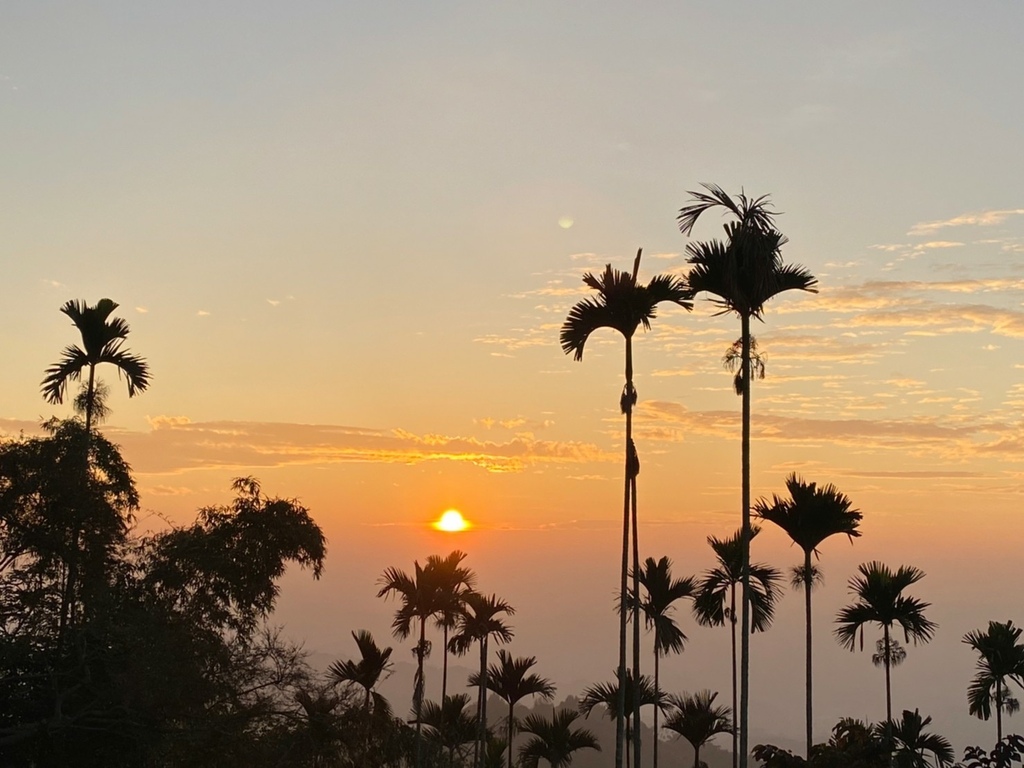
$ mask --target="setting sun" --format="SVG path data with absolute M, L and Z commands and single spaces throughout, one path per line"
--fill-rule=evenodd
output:
M 437 521 L 431 525 L 437 530 L 448 532 L 459 532 L 467 530 L 470 526 L 469 523 L 458 510 L 446 510 Z

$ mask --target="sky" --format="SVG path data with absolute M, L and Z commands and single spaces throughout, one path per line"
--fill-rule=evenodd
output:
M 382 570 L 462 548 L 485 589 L 516 605 L 514 654 L 533 655 L 566 695 L 613 674 L 621 482 L 623 343 L 610 331 L 594 335 L 579 363 L 561 353 L 556 337 L 569 307 L 588 293 L 580 277 L 607 264 L 626 270 L 642 246 L 641 278 L 685 271 L 685 245 L 674 217 L 702 182 L 772 198 L 789 241 L 783 256 L 816 274 L 821 292 L 777 298 L 754 330 L 768 371 L 753 387 L 753 496 L 780 494 L 787 473 L 838 486 L 864 514 L 860 540 L 831 539 L 820 549 L 825 585 L 815 594 L 816 736 L 843 717 L 884 718 L 884 679 L 865 653 L 843 651 L 830 635 L 850 577 L 862 561 L 917 565 L 929 575 L 914 588 L 940 629 L 894 673 L 894 710 L 919 707 L 956 746 L 994 741 L 994 725 L 967 716 L 966 689 L 975 660 L 960 638 L 991 620 L 1024 622 L 1019 594 L 1024 400 L 1024 143 L 1021 138 L 1024 6 L 1010 2 L 718 3 L 518 2 L 69 3 L 12 1 L 0 8 L 0 245 L 6 363 L 0 370 L 0 431 L 13 436 L 72 409 L 43 402 L 38 383 L 76 331 L 58 309 L 66 300 L 112 298 L 131 325 L 130 348 L 150 361 L 153 386 L 133 400 L 109 370 L 111 418 L 103 427 L 133 466 L 142 498 L 139 532 L 190 521 L 198 507 L 228 502 L 231 477 L 256 475 L 268 494 L 298 498 L 330 537 L 326 574 L 288 573 L 275 619 L 310 650 L 336 658 L 356 653 L 349 631 L 364 628 L 385 640 L 394 606 L 375 597 Z M 670 556 L 680 576 L 712 565 L 707 535 L 727 536 L 739 525 L 739 404 L 721 360 L 740 328 L 699 298 L 692 313 L 667 308 L 635 343 L 641 556 Z M 803 714 L 802 600 L 787 593 L 772 630 L 753 642 L 751 738 L 800 740 Z M 725 630 L 701 629 L 681 611 L 689 648 L 661 665 L 668 690 L 729 689 Z M 780 531 L 764 530 L 753 556 L 782 568 L 800 560 Z M 476 523 L 469 533 L 441 534 L 427 524 L 451 507 Z M 718 236 L 722 220 L 710 214 L 694 230 L 696 240 Z

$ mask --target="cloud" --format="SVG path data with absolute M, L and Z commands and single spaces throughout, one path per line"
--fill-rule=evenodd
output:
M 205 317 L 210 315 L 211 313 L 208 311 L 204 310 L 200 310 L 197 312 L 197 316 L 201 317 Z
M 249 471 L 255 468 L 295 465 L 327 465 L 356 462 L 364 463 L 413 464 L 436 461 L 451 461 L 471 464 L 493 472 L 514 472 L 543 465 L 599 463 L 618 459 L 593 444 L 575 441 L 538 440 L 527 434 L 517 434 L 506 440 L 481 440 L 471 437 L 415 433 L 400 428 L 384 430 L 342 426 L 252 422 L 193 422 L 184 417 L 159 416 L 148 419 L 152 429 L 148 432 L 108 429 L 110 438 L 123 445 L 140 475 L 174 475 L 189 471 L 226 468 Z
M 996 210 L 960 215 L 950 219 L 919 223 L 912 226 L 908 233 L 912 236 L 918 236 L 932 233 L 945 228 L 965 226 L 989 226 L 998 224 L 1013 216 L 1024 215 L 1024 208 L 1016 209 Z
M 136 312 L 140 313 L 141 314 L 145 314 L 149 312 L 148 308 L 140 306 L 136 306 L 135 308 Z
M 268 299 L 270 298 L 266 299 L 267 303 L 274 307 L 280 306 L 281 302 L 281 301 L 277 299 Z

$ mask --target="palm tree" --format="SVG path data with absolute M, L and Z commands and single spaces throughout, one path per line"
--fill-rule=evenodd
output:
M 419 639 L 413 651 L 417 661 L 417 669 L 414 679 L 413 710 L 416 727 L 416 767 L 420 767 L 422 763 L 421 719 L 424 690 L 424 661 L 430 650 L 430 645 L 425 636 L 426 622 L 435 615 L 443 604 L 443 597 L 434 576 L 433 569 L 422 568 L 417 561 L 413 577 L 394 567 L 387 568 L 379 581 L 381 587 L 377 596 L 387 598 L 394 595 L 401 601 L 392 624 L 392 630 L 395 637 L 405 640 L 412 632 L 415 621 L 419 626 Z
M 895 723 L 889 722 L 875 726 L 877 737 L 884 738 L 886 733 L 891 733 L 893 741 L 892 759 L 897 768 L 929 768 L 933 766 L 951 766 L 955 758 L 953 749 L 948 739 L 938 734 L 927 733 L 923 730 L 933 721 L 930 716 L 922 719 L 917 709 L 913 711 L 903 710 L 901 719 Z M 925 751 L 931 753 L 932 760 L 925 759 Z
M 531 739 L 521 747 L 519 753 L 521 765 L 525 768 L 538 768 L 539 760 L 545 760 L 551 768 L 565 768 L 571 764 L 574 753 L 582 749 L 592 749 L 600 751 L 600 743 L 591 731 L 572 727 L 579 713 L 564 709 L 553 713 L 550 719 L 532 713 L 526 717 L 521 726 L 521 731 L 534 735 Z
M 427 558 L 427 568 L 433 573 L 439 588 L 441 601 L 435 617 L 435 625 L 443 631 L 443 639 L 442 702 L 447 694 L 448 659 L 449 632 L 457 626 L 458 618 L 464 607 L 466 594 L 473 590 L 476 580 L 476 575 L 472 570 L 461 565 L 467 554 L 456 549 L 445 557 L 434 555 Z
M 141 357 L 122 348 L 129 331 L 128 323 L 123 318 L 109 318 L 119 304 L 104 297 L 93 307 L 83 301 L 73 300 L 66 302 L 60 311 L 69 317 L 81 335 L 82 346 L 70 345 L 64 349 L 60 360 L 48 368 L 41 386 L 44 399 L 53 404 L 62 404 L 68 381 L 80 381 L 83 372 L 88 370 L 85 403 L 86 431 L 92 426 L 96 385 L 95 370 L 97 365 L 107 363 L 115 366 L 126 381 L 129 397 L 148 388 L 150 376 L 147 362 Z
M 62 404 L 69 381 L 81 381 L 83 371 L 88 371 L 87 382 L 83 393 L 76 400 L 83 408 L 85 416 L 86 450 L 92 449 L 90 437 L 95 411 L 106 412 L 104 397 L 97 398 L 97 392 L 105 396 L 105 389 L 101 390 L 96 379 L 96 366 L 107 362 L 117 368 L 119 376 L 123 374 L 127 383 L 129 398 L 148 389 L 150 378 L 148 365 L 143 358 L 122 348 L 129 331 L 128 323 L 122 318 L 109 318 L 119 304 L 104 297 L 93 307 L 83 301 L 69 300 L 59 310 L 69 317 L 81 335 L 82 347 L 74 344 L 65 347 L 59 361 L 47 368 L 41 386 L 44 399 L 52 404 Z M 61 598 L 58 635 L 59 643 L 63 644 L 67 627 L 75 623 L 79 574 L 78 551 L 81 535 L 80 524 L 76 522 L 71 533 L 71 547 L 64 588 Z M 83 477 L 89 473 L 83 468 Z
M 621 713 L 637 712 L 644 706 L 653 706 L 664 711 L 667 707 L 667 698 L 664 693 L 656 691 L 651 678 L 644 676 L 638 677 L 636 686 L 630 669 L 627 673 L 624 689 L 619 687 L 618 682 L 594 684 L 585 690 L 579 705 L 580 710 L 587 718 L 595 707 L 604 705 L 608 718 L 617 720 Z M 634 719 L 632 723 L 628 722 L 624 736 L 626 744 L 626 767 L 629 768 L 629 746 L 633 741 L 634 736 L 639 737 L 640 719 Z M 636 733 L 630 725 L 637 729 Z
M 671 302 L 690 310 L 692 293 L 680 278 L 668 275 L 656 275 L 646 286 L 637 282 L 642 249 L 637 251 L 632 274 L 613 269 L 609 263 L 600 277 L 586 272 L 582 281 L 597 292 L 597 296 L 584 299 L 572 307 L 560 331 L 560 342 L 565 354 L 572 353 L 577 361 L 582 360 L 585 345 L 591 334 L 600 328 L 609 328 L 621 333 L 625 341 L 625 382 L 619 405 L 625 417 L 625 458 L 622 551 L 620 574 L 619 604 L 620 608 L 618 678 L 620 691 L 624 692 L 626 673 L 626 624 L 627 574 L 629 569 L 630 515 L 632 508 L 633 554 L 634 576 L 639 574 L 636 503 L 636 476 L 639 472 L 639 462 L 632 436 L 632 411 L 638 399 L 633 380 L 632 338 L 640 325 L 649 330 L 651 320 L 655 318 L 657 305 L 663 302 Z M 615 768 L 622 768 L 622 752 L 625 732 L 624 721 L 626 715 L 623 710 L 616 719 L 616 747 Z M 639 617 L 637 608 L 634 613 L 634 675 L 639 676 Z M 639 593 L 638 582 L 634 577 L 634 592 Z
M 374 688 L 390 670 L 392 666 L 390 659 L 392 648 L 381 649 L 376 643 L 371 633 L 365 630 L 351 632 L 360 653 L 359 661 L 350 660 L 333 662 L 327 669 L 336 682 L 355 684 L 363 688 L 365 692 L 364 709 L 370 713 Z
M 669 701 L 674 710 L 665 722 L 665 728 L 674 731 L 687 740 L 694 749 L 694 768 L 700 768 L 701 764 L 699 756 L 702 746 L 716 735 L 733 732 L 732 721 L 733 717 L 730 708 L 726 706 L 715 706 L 714 701 L 719 693 L 706 690 L 702 690 L 693 695 L 670 696 Z
M 537 695 L 550 701 L 555 693 L 555 687 L 549 680 L 529 671 L 536 663 L 536 657 L 522 657 L 514 658 L 502 648 L 497 651 L 498 663 L 489 667 L 487 679 L 487 687 L 509 705 L 507 728 L 507 768 L 512 768 L 514 724 L 514 706 L 526 696 Z M 479 675 L 474 673 L 468 681 L 470 686 L 479 686 L 480 682 Z
M 696 585 L 693 577 L 673 578 L 671 572 L 671 560 L 664 556 L 657 561 L 649 557 L 645 561 L 639 575 L 639 581 L 644 588 L 646 595 L 640 602 L 640 607 L 644 614 L 646 626 L 654 631 L 654 686 L 656 698 L 660 693 L 660 657 L 669 653 L 682 653 L 687 638 L 671 615 L 677 600 L 694 597 Z M 654 708 L 653 768 L 658 767 L 659 709 Z M 630 602 L 635 602 L 635 593 L 629 593 Z
M 863 629 L 866 624 L 877 624 L 883 628 L 883 651 L 886 691 L 886 723 L 891 724 L 891 682 L 890 678 L 891 632 L 894 625 L 899 624 L 904 632 L 905 642 L 926 643 L 933 637 L 938 625 L 926 618 L 925 613 L 930 604 L 903 594 L 903 590 L 921 580 L 926 574 L 914 566 L 901 566 L 894 571 L 879 561 L 858 565 L 858 574 L 849 580 L 849 591 L 857 597 L 856 602 L 840 610 L 836 620 L 835 636 L 842 646 L 855 650 L 859 633 L 861 650 L 863 650 Z
M 759 518 L 778 525 L 803 552 L 803 565 L 797 569 L 794 584 L 798 581 L 803 584 L 805 600 L 806 690 L 806 757 L 810 757 L 813 742 L 812 733 L 813 690 L 812 683 L 812 589 L 817 571 L 812 562 L 812 555 L 819 557 L 818 548 L 824 540 L 835 535 L 846 534 L 850 541 L 861 535 L 858 528 L 863 513 L 853 508 L 851 500 L 831 484 L 819 488 L 816 483 L 806 483 L 793 472 L 785 481 L 790 498 L 784 498 L 774 495 L 771 502 L 761 498 L 754 506 L 754 514 Z
M 737 623 L 736 600 L 737 586 L 742 585 L 743 563 L 743 546 L 742 529 L 725 540 L 710 535 L 707 540 L 717 557 L 717 566 L 705 572 L 699 583 L 693 609 L 698 623 L 705 626 L 723 626 L 728 622 L 731 628 L 732 672 L 732 747 L 734 768 L 738 761 L 738 732 L 735 721 L 737 706 L 737 648 L 736 627 Z M 749 566 L 749 592 L 751 615 L 751 628 L 753 632 L 764 632 L 771 626 L 775 606 L 780 594 L 778 584 L 782 577 L 777 569 L 762 563 L 756 563 Z M 757 526 L 751 526 L 751 540 L 761 531 Z
M 1020 641 L 1022 629 L 1013 625 L 1011 620 L 1004 623 L 989 621 L 987 631 L 975 630 L 966 634 L 962 641 L 970 646 L 978 655 L 976 673 L 968 690 L 969 713 L 983 720 L 990 720 L 993 701 L 996 705 L 997 742 L 1002 740 L 1002 710 L 1013 711 L 1013 699 L 1009 696 L 1008 681 L 1012 680 L 1024 688 L 1024 645 Z
M 486 693 L 488 685 L 487 664 L 489 638 L 493 636 L 498 643 L 506 643 L 512 640 L 513 631 L 499 618 L 499 614 L 514 615 L 515 609 L 506 602 L 495 595 L 487 596 L 472 592 L 465 595 L 465 609 L 459 619 L 459 631 L 450 640 L 450 649 L 458 655 L 464 655 L 476 641 L 480 651 L 480 666 L 476 684 L 478 691 L 477 714 L 477 740 L 474 749 L 474 768 L 478 765 L 487 732 Z
M 744 541 L 741 622 L 740 764 L 747 767 L 750 609 L 749 583 L 750 503 L 750 444 L 751 318 L 763 320 L 764 304 L 787 289 L 815 292 L 817 280 L 804 267 L 783 264 L 780 250 L 787 240 L 774 226 L 775 213 L 767 196 L 748 198 L 743 192 L 733 198 L 716 185 L 705 184 L 702 192 L 690 192 L 691 201 L 679 211 L 678 222 L 681 232 L 688 236 L 700 215 L 713 208 L 721 208 L 736 218 L 724 226 L 726 239 L 688 244 L 689 262 L 692 267 L 687 279 L 692 292 L 710 294 L 712 303 L 720 308 L 720 314 L 733 313 L 739 317 L 741 325 L 742 434 L 741 443 L 741 469 L 742 487 L 741 516 Z

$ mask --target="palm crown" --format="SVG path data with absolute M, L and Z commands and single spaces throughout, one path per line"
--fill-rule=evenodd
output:
M 903 590 L 924 578 L 924 572 L 913 566 L 900 566 L 896 571 L 877 561 L 858 565 L 858 574 L 849 580 L 849 589 L 858 598 L 855 603 L 842 609 L 837 618 L 836 636 L 841 645 L 851 650 L 855 649 L 858 635 L 863 649 L 863 629 L 866 624 L 874 623 L 889 629 L 898 624 L 904 631 L 905 642 L 926 642 L 932 638 L 937 627 L 935 623 L 925 617 L 924 613 L 930 604 L 913 597 L 902 594 Z
M 671 302 L 688 309 L 692 309 L 692 293 L 680 277 L 668 275 L 657 275 L 646 285 L 636 282 L 640 256 L 638 252 L 633 274 L 611 268 L 610 264 L 606 265 L 604 272 L 596 276 L 589 272 L 584 275 L 583 282 L 598 292 L 597 296 L 584 299 L 573 306 L 561 330 L 560 342 L 565 354 L 573 353 L 575 360 L 582 360 L 584 347 L 591 333 L 604 326 L 618 331 L 629 340 L 641 324 L 649 331 L 658 303 Z
M 357 632 L 353 631 L 352 635 L 356 642 L 360 655 L 360 660 L 336 661 L 329 666 L 329 671 L 335 680 L 357 685 L 365 689 L 366 699 L 365 707 L 369 708 L 370 700 L 373 689 L 391 667 L 390 659 L 392 647 L 381 649 L 376 643 L 370 632 L 362 629 Z
M 83 371 L 88 369 L 90 386 L 86 404 L 87 420 L 91 414 L 91 400 L 94 389 L 93 378 L 95 366 L 105 362 L 114 365 L 126 380 L 129 397 L 146 390 L 149 384 L 149 366 L 143 358 L 122 348 L 129 331 L 128 323 L 123 318 L 109 318 L 119 304 L 105 297 L 94 306 L 89 306 L 83 301 L 71 300 L 61 307 L 61 312 L 68 316 L 81 334 L 82 346 L 70 345 L 65 348 L 59 361 L 47 369 L 45 377 L 41 385 L 44 398 L 50 403 L 57 404 L 63 402 L 68 381 L 80 381 Z
M 742 530 L 738 531 L 725 540 L 710 535 L 707 540 L 718 558 L 717 566 L 705 572 L 699 582 L 694 604 L 694 615 L 699 624 L 706 626 L 723 626 L 727 621 L 735 623 L 736 619 L 731 603 L 734 589 L 741 583 L 743 567 L 743 549 Z M 749 568 L 750 585 L 751 627 L 754 632 L 765 632 L 772 624 L 775 606 L 780 594 L 778 587 L 781 576 L 777 569 L 763 563 L 752 563 Z M 760 530 L 755 525 L 751 529 L 751 539 L 757 536 Z
M 1011 711 L 1007 705 L 1009 697 L 1006 685 L 1011 679 L 1024 688 L 1024 645 L 1020 642 L 1022 628 L 1013 626 L 1012 621 L 1002 622 L 990 621 L 986 631 L 975 630 L 966 634 L 963 639 L 978 655 L 976 674 L 968 689 L 969 713 L 985 720 L 990 719 L 994 702 L 997 710 L 997 741 L 1002 739 L 1001 715 L 1004 710 Z
M 541 759 L 547 761 L 552 768 L 563 768 L 571 764 L 574 753 L 582 749 L 592 749 L 600 751 L 600 745 L 595 735 L 587 729 L 574 728 L 573 724 L 578 717 L 578 713 L 563 708 L 553 713 L 550 719 L 534 714 L 527 716 L 522 725 L 522 731 L 533 735 L 531 739 L 520 748 L 520 763 L 527 768 L 537 768 Z

